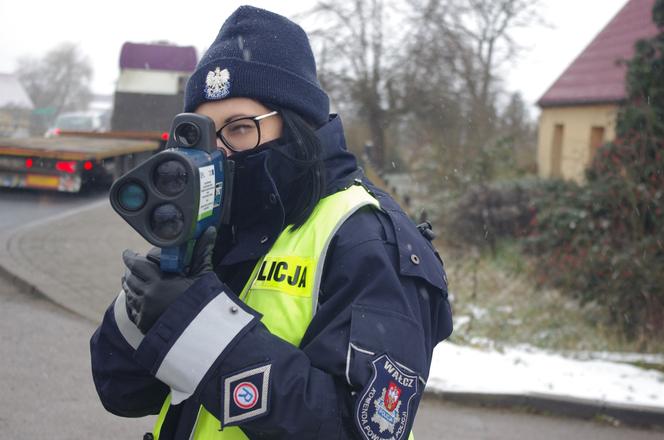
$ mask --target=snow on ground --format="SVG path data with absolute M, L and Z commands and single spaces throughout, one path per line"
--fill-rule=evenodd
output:
M 604 360 L 580 360 L 532 348 L 515 347 L 500 349 L 480 349 L 443 342 L 435 348 L 427 389 L 442 392 L 448 391 L 508 394 L 542 394 L 589 399 L 624 405 L 641 405 L 660 408 L 664 408 L 664 373 Z

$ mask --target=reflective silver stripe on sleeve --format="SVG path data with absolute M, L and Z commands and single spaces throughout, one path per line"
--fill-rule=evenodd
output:
M 349 341 L 346 362 L 346 367 L 345 372 L 347 383 L 352 386 L 350 379 L 350 369 L 351 355 L 352 349 L 365 354 L 372 356 L 376 355 L 374 352 L 358 347 Z
M 253 320 L 253 316 L 239 307 L 229 298 L 225 292 L 221 292 L 217 297 L 210 301 L 188 326 L 167 353 L 156 374 L 157 378 L 171 387 L 172 404 L 178 404 L 192 395 L 200 382 L 217 358 L 240 331 Z
M 349 375 L 349 370 L 351 354 L 351 345 L 349 342 L 348 347 L 346 360 L 346 364 L 345 373 L 346 379 L 349 386 L 352 386 Z
M 395 361 L 396 364 L 400 367 L 407 371 L 409 373 L 416 375 L 421 383 L 425 386 L 426 386 L 426 382 L 423 377 L 419 375 L 415 372 L 409 368 L 404 365 L 400 363 Z
M 196 430 L 200 416 L 201 412 L 201 408 L 203 408 L 202 404 L 201 406 L 199 406 L 199 407 L 195 421 L 192 427 L 192 429 L 190 433 L 189 440 L 194 440 L 194 436 L 196 432 Z
M 135 351 L 142 341 L 144 336 L 138 328 L 129 318 L 126 307 L 125 293 L 123 289 L 115 300 L 114 307 L 114 316 L 118 329 L 124 338 Z

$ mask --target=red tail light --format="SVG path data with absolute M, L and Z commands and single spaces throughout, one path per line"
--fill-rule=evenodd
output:
M 167 132 L 163 132 L 161 136 L 161 139 L 164 141 L 168 141 L 169 137 L 169 133 Z
M 74 161 L 58 161 L 55 166 L 56 170 L 67 173 L 71 174 L 75 172 L 76 170 L 76 162 Z
M 25 161 L 25 167 L 28 168 L 32 168 L 33 164 L 33 159 L 31 158 L 27 158 Z
M 53 134 L 56 136 L 59 136 L 60 135 L 62 130 L 58 128 L 56 128 L 53 130 Z
M 93 165 L 91 161 L 85 161 L 83 166 L 84 170 L 90 171 L 93 167 Z

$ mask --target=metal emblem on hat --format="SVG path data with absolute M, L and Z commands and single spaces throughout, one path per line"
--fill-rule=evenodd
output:
M 214 71 L 209 71 L 206 78 L 206 85 L 204 91 L 206 99 L 213 100 L 221 99 L 227 96 L 230 92 L 230 72 L 226 69 L 221 70 L 220 67 L 216 67 Z

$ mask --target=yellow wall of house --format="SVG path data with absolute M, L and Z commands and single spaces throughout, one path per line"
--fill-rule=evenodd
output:
M 581 182 L 584 180 L 584 171 L 591 159 L 593 149 L 591 148 L 593 127 L 602 127 L 604 131 L 603 142 L 613 140 L 615 136 L 615 120 L 618 107 L 614 105 L 584 106 L 543 108 L 539 118 L 538 143 L 538 175 L 545 178 L 556 177 L 554 147 L 556 135 L 556 126 L 562 126 L 562 130 L 558 129 L 558 139 L 560 147 L 560 178 L 571 179 Z

